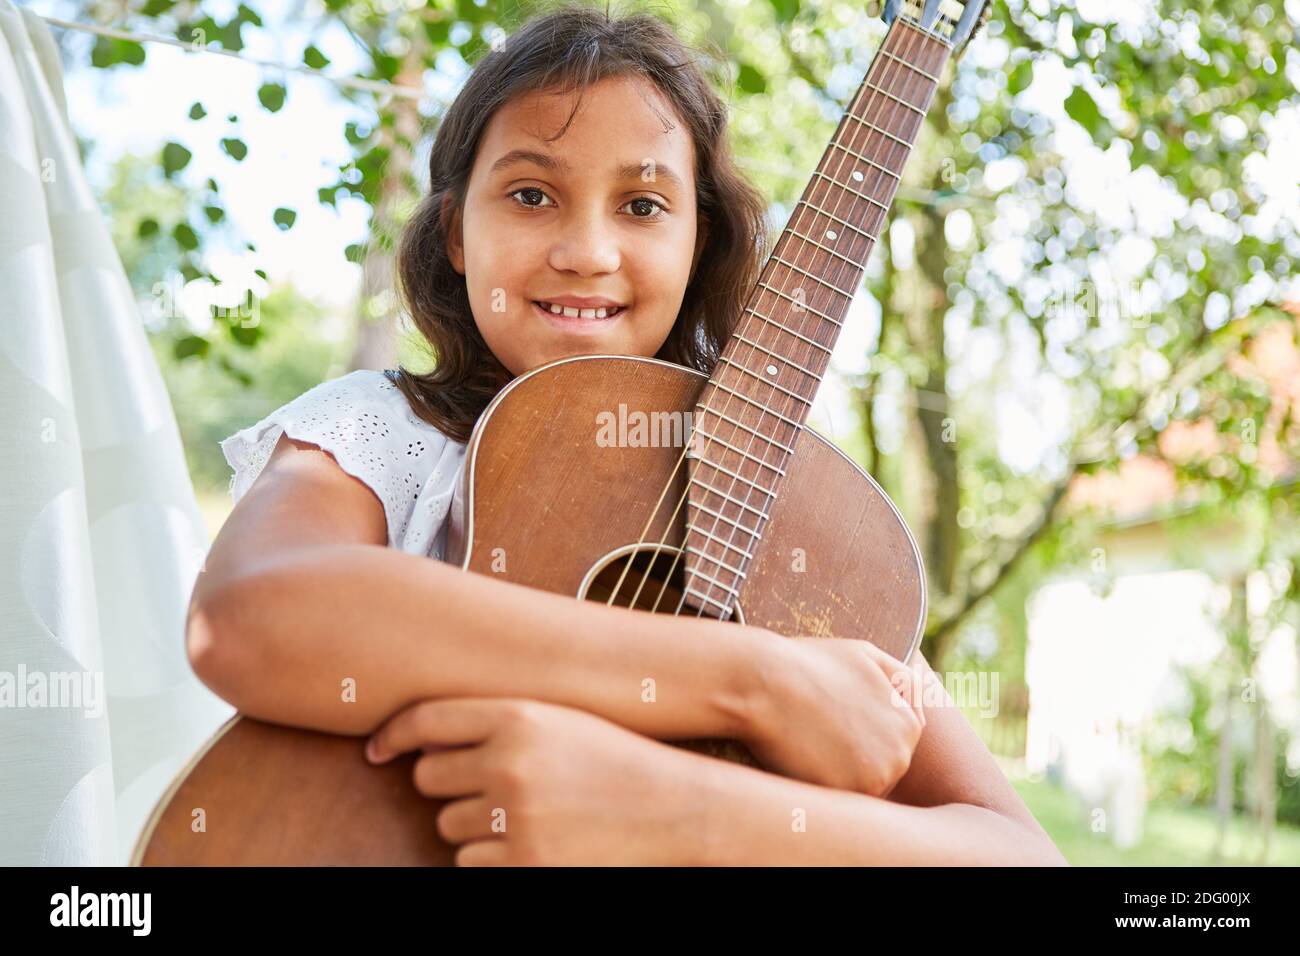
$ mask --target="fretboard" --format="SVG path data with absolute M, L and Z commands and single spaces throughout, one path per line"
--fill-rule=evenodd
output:
M 695 413 L 686 516 L 684 601 L 701 614 L 725 620 L 731 616 L 748 566 L 775 501 L 798 435 L 807 417 L 868 260 L 883 227 L 904 168 L 951 51 L 941 39 L 901 17 L 895 20 L 763 269 L 734 332 L 701 393 Z

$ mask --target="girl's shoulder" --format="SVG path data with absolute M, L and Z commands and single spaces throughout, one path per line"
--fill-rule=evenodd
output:
M 345 471 L 367 484 L 383 504 L 388 524 L 389 547 L 440 558 L 445 543 L 444 526 L 461 471 L 466 447 L 415 415 L 406 399 L 385 371 L 357 370 L 319 384 L 254 423 L 221 441 L 220 446 L 233 472 L 230 485 L 232 500 L 237 503 L 263 469 L 281 434 L 316 445 L 331 454 Z

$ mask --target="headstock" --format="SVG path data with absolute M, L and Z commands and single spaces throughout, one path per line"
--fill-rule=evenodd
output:
M 890 24 L 900 17 L 939 39 L 952 49 L 954 60 L 961 55 L 969 41 L 988 20 L 992 0 L 885 0 L 883 19 Z

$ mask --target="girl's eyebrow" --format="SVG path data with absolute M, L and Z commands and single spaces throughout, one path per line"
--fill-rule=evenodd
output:
M 563 174 L 572 173 L 572 166 L 566 161 L 534 150 L 522 149 L 514 149 L 505 154 L 493 163 L 489 171 L 491 173 L 523 163 L 532 163 L 545 169 Z M 685 192 L 685 185 L 681 177 L 669 167 L 657 161 L 648 159 L 640 163 L 636 162 L 624 163 L 617 168 L 616 177 L 621 180 L 642 179 L 643 170 L 649 168 L 655 177 L 654 181 L 662 178 Z

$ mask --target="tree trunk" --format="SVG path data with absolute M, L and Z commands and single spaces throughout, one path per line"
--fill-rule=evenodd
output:
M 348 369 L 383 369 L 392 367 L 397 360 L 398 342 L 397 316 L 399 312 L 395 271 L 395 250 L 402 223 L 398 221 L 397 211 L 411 189 L 414 147 L 419 142 L 421 125 L 417 102 L 407 98 L 396 98 L 389 108 L 395 116 L 393 126 L 380 126 L 379 140 L 389 151 L 379 195 L 372 213 L 371 230 L 362 262 L 362 281 L 357 310 L 356 336 Z M 420 86 L 424 61 L 414 41 L 396 80 L 397 84 Z

